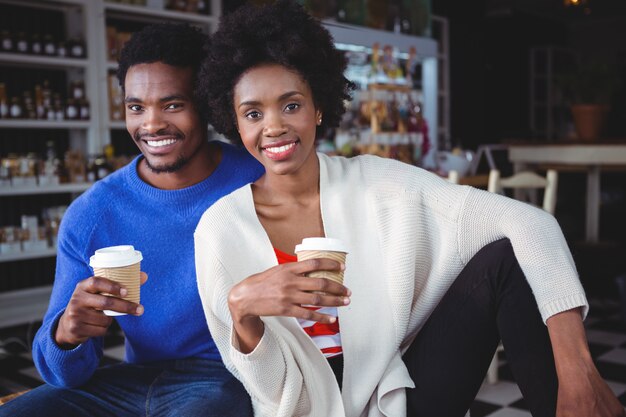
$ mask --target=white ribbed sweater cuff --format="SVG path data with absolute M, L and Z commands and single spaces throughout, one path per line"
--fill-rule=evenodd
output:
M 589 309 L 586 298 L 584 294 L 573 294 L 573 295 L 553 300 L 543 305 L 539 306 L 539 309 L 544 323 L 552 316 L 565 311 L 573 309 L 578 307 L 582 307 L 582 315 L 583 321 L 586 317 Z

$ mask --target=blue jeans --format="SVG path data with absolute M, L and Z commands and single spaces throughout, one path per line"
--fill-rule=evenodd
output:
M 185 359 L 141 364 L 118 364 L 98 369 L 85 385 L 76 389 L 57 388 L 47 384 L 40 386 L 0 407 L 0 417 L 9 416 L 46 416 L 71 417 L 78 416 L 93 417 L 156 416 L 171 417 L 175 416 L 188 417 L 200 416 L 205 417 L 245 417 L 253 415 L 250 399 L 240 382 L 219 362 L 201 359 Z

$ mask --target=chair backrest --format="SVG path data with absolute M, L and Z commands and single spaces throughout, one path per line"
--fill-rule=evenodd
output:
M 505 178 L 501 178 L 499 170 L 491 170 L 489 176 L 488 191 L 496 193 L 502 193 L 504 189 L 508 188 L 517 190 L 524 189 L 531 190 L 544 189 L 544 197 L 542 207 L 544 210 L 554 215 L 556 201 L 558 182 L 558 176 L 557 171 L 551 169 L 547 171 L 545 178 L 531 171 L 524 171 L 517 173 L 510 177 Z M 536 205 L 536 199 L 532 193 L 530 198 L 530 202 Z M 515 198 L 519 198 L 518 194 Z
M 452 183 L 455 184 L 459 184 L 459 175 L 458 171 L 454 170 L 450 170 L 448 173 L 448 175 L 447 180 Z

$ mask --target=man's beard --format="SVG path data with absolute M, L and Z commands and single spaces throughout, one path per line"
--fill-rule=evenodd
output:
M 172 164 L 168 165 L 162 165 L 158 166 L 152 165 L 147 157 L 144 157 L 147 166 L 152 172 L 156 174 L 167 173 L 173 173 L 178 171 L 184 167 L 190 159 L 184 156 L 185 155 L 180 155 L 176 161 Z
M 146 155 L 144 155 L 144 159 L 148 168 L 155 174 L 168 173 L 173 173 L 178 171 L 183 168 L 198 151 L 200 147 L 194 150 L 191 156 L 187 158 L 184 154 L 179 155 L 176 161 L 169 165 L 152 165 Z M 185 140 L 183 134 L 176 130 L 163 130 L 158 132 L 159 135 L 165 135 L 172 136 L 179 140 Z M 151 135 L 143 135 L 136 133 L 133 137 L 136 143 L 141 142 L 146 137 Z

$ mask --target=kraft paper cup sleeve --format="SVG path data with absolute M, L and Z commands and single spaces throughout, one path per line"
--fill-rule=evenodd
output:
M 142 257 L 141 252 L 135 250 L 132 245 L 121 245 L 98 249 L 94 255 L 90 258 L 90 264 L 94 271 L 94 275 L 103 277 L 119 283 L 125 287 L 128 291 L 127 296 L 122 299 L 136 303 L 140 303 L 140 269 Z M 108 310 L 104 310 L 105 315 L 116 316 L 127 314 Z
M 318 238 L 307 238 L 303 239 L 302 243 L 296 246 L 295 251 L 297 255 L 298 261 L 320 258 L 328 258 L 345 264 L 346 256 L 348 252 L 345 245 L 339 239 L 331 238 Z M 307 274 L 310 277 L 329 279 L 343 285 L 344 275 L 344 271 L 314 271 Z

